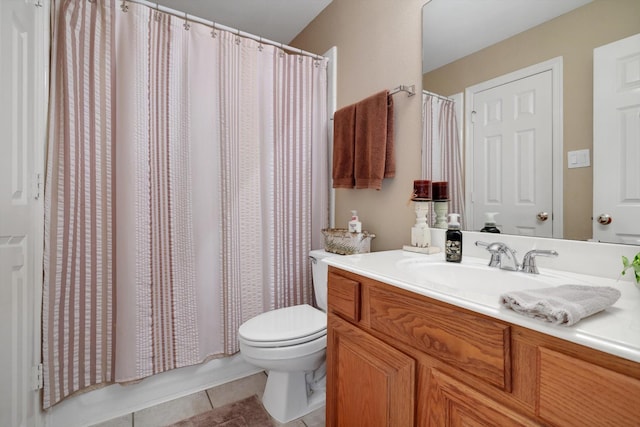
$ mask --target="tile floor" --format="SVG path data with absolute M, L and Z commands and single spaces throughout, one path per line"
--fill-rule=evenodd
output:
M 251 396 L 255 394 L 261 398 L 266 382 L 266 373 L 259 373 L 232 382 L 152 407 L 98 424 L 93 427 L 156 427 L 165 426 L 201 413 L 213 408 L 222 406 Z M 295 427 L 325 427 L 325 411 L 324 407 L 298 419 L 282 425 L 274 420 L 274 426 Z

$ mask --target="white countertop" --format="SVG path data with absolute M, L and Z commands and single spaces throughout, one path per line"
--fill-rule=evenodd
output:
M 430 279 L 428 272 L 430 262 L 443 264 L 444 254 L 427 255 L 399 250 L 344 256 L 333 256 L 325 259 L 328 264 L 342 269 L 441 301 L 498 319 L 640 363 L 640 291 L 630 282 L 541 268 L 539 276 L 518 272 L 496 271 L 508 281 L 513 277 L 515 286 L 497 286 L 477 280 L 464 286 L 444 286 L 441 280 Z M 499 296 L 503 292 L 564 284 L 578 283 L 599 286 L 610 286 L 620 290 L 622 296 L 615 304 L 603 311 L 581 320 L 573 326 L 558 326 L 518 314 L 500 305 Z M 487 265 L 488 258 L 463 257 L 462 266 L 469 267 Z

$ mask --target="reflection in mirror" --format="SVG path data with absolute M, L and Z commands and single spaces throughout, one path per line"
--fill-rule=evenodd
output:
M 423 142 L 422 146 L 423 158 L 423 178 L 431 181 L 433 188 L 434 212 L 436 221 L 432 223 L 435 228 L 447 228 L 447 213 L 457 213 L 462 227 L 466 222 L 463 185 L 463 175 L 461 157 L 460 135 L 457 116 L 460 112 L 456 108 L 459 104 L 455 99 L 442 96 L 423 90 L 422 103 Z
M 606 101 L 593 104 L 604 79 L 599 71 L 594 80 L 594 49 L 640 33 L 640 3 L 636 0 L 508 0 L 432 0 L 423 7 L 423 89 L 434 94 L 455 99 L 460 129 L 462 169 L 464 176 L 465 207 L 468 214 L 464 226 L 466 230 L 479 230 L 484 226 L 484 212 L 499 212 L 495 219 L 502 232 L 583 240 L 595 240 L 640 244 L 640 168 L 640 143 L 638 115 L 613 116 L 600 120 L 600 105 L 608 105 Z M 604 199 L 593 193 L 600 187 L 593 179 L 603 175 L 622 177 L 622 188 L 608 191 L 619 195 L 627 210 L 617 210 L 616 206 L 599 207 L 596 201 Z M 625 76 L 629 101 L 625 111 L 637 111 L 640 106 L 640 79 L 630 71 Z M 543 124 L 505 123 L 514 118 L 530 118 L 545 110 Z M 602 153 L 597 138 L 594 145 L 594 123 L 598 132 L 605 135 L 606 150 Z M 606 129 L 599 124 L 626 123 L 626 130 Z M 423 175 L 427 175 L 439 166 L 423 160 Z M 597 222 L 600 214 L 609 214 L 613 219 L 608 225 Z M 617 136 L 624 147 L 612 154 L 612 142 Z M 601 162 L 607 155 L 617 163 Z M 534 206 L 525 213 L 519 209 L 526 205 Z M 543 195 L 551 197 L 537 206 Z M 498 123 L 504 127 L 497 130 L 491 127 Z M 529 86 L 521 84 L 530 76 Z

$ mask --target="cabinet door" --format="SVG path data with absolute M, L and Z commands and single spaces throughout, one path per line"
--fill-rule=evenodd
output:
M 427 397 L 427 417 L 425 425 L 432 427 L 493 427 L 498 426 L 505 427 L 536 426 L 540 425 L 496 402 L 465 384 L 435 369 L 431 369 L 429 376 L 429 381 Z
M 327 373 L 327 426 L 361 427 L 394 426 L 413 426 L 414 420 L 415 361 L 408 356 L 334 315 L 330 314 L 328 320 Z
M 538 404 L 539 416 L 544 420 L 556 425 L 578 425 L 582 427 L 617 426 L 640 426 L 640 407 L 637 400 L 640 395 L 640 380 L 626 376 L 585 361 L 540 346 L 539 351 L 539 400 Z

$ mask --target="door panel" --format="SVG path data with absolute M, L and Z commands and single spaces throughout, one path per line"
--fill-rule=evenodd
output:
M 0 107 L 0 225 L 0 341 L 3 345 L 0 350 L 0 420 L 2 426 L 36 426 L 42 423 L 39 400 L 37 369 L 40 359 L 40 306 L 42 283 L 42 240 L 43 202 L 41 197 L 46 106 L 46 62 L 48 54 L 48 3 L 40 1 L 37 7 L 32 1 L 18 0 L 1 0 L 0 5 Z
M 596 241 L 619 243 L 640 244 L 640 231 L 638 225 L 640 214 L 640 34 L 594 49 L 594 151 L 593 236 Z M 598 218 L 604 214 L 609 215 L 612 220 L 607 224 L 598 223 Z
M 473 174 L 471 193 L 473 210 L 471 228 L 476 231 L 483 227 L 485 212 L 497 212 L 498 227 L 505 233 L 533 236 L 553 237 L 552 220 L 542 221 L 537 218 L 538 212 L 553 212 L 552 158 L 553 152 L 552 71 L 548 70 L 474 93 L 473 98 L 472 152 Z

